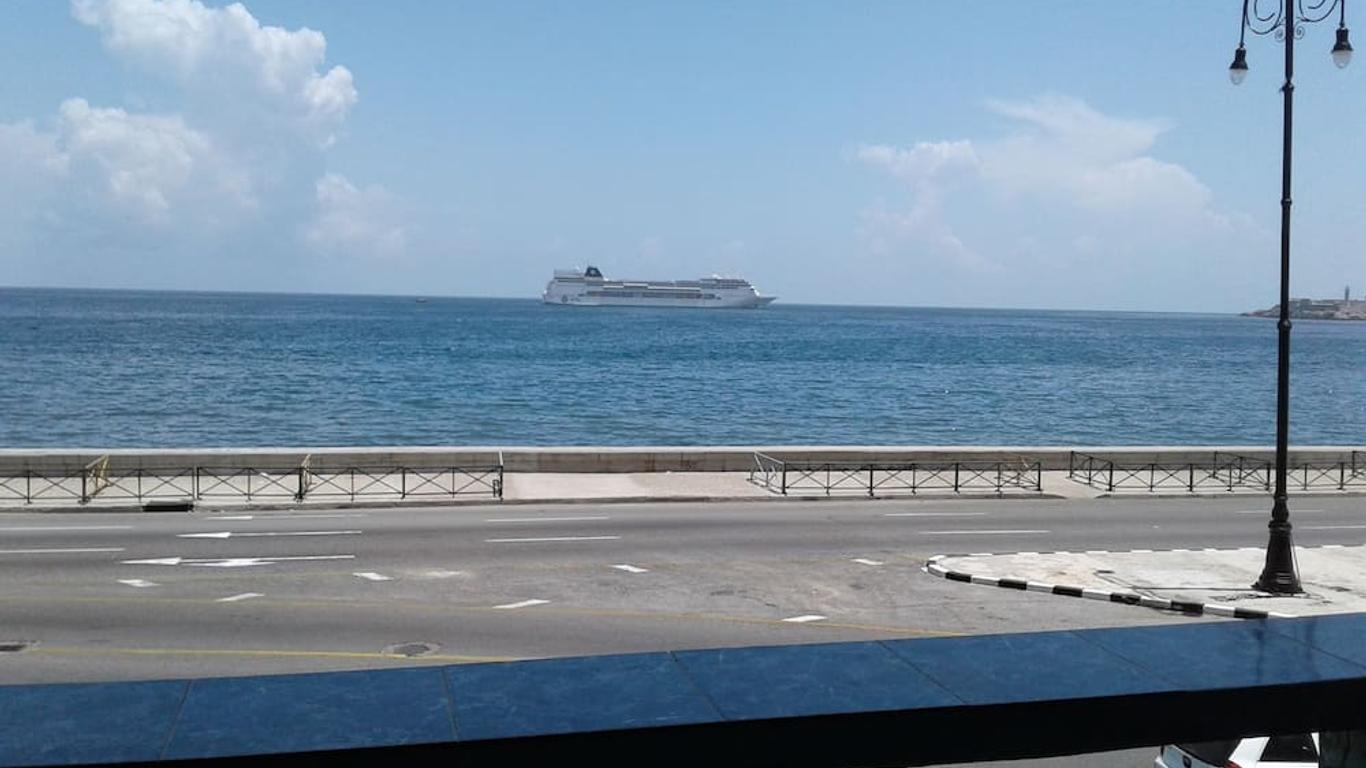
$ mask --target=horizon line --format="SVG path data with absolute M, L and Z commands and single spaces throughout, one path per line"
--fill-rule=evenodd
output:
M 526 301 L 539 303 L 539 299 L 529 296 L 483 295 L 459 295 L 420 293 L 388 293 L 288 291 L 175 288 L 149 288 L 31 285 L 0 285 L 0 291 L 63 291 L 119 293 L 144 293 L 255 296 L 450 300 Z M 774 303 L 776 307 L 810 307 L 864 309 L 911 309 L 966 310 L 1001 312 L 1074 312 L 1130 314 L 1174 314 L 1243 317 L 1245 313 L 1229 311 L 1090 308 L 1024 307 L 915 304 L 898 305 L 890 304 L 829 304 L 797 301 L 793 302 Z M 607 309 L 620 309 L 624 307 L 603 307 Z

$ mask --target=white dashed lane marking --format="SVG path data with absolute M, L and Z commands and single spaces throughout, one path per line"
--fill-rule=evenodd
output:
M 73 531 L 120 530 L 132 529 L 133 525 L 78 525 L 76 526 L 16 526 L 0 527 L 0 532 L 50 532 Z
M 616 564 L 611 566 L 612 568 L 634 574 L 645 573 L 649 571 L 647 569 L 628 564 Z
M 808 614 L 783 619 L 782 621 L 789 623 L 805 623 L 825 620 L 827 617 L 822 615 Z
M 859 564 L 869 566 L 880 566 L 885 564 L 881 561 L 865 558 L 855 558 L 851 561 Z
M 621 538 L 620 536 L 583 536 L 581 537 L 548 537 L 526 538 L 506 538 L 486 539 L 485 543 L 531 543 L 554 542 L 596 541 L 613 540 L 617 540 Z
M 375 572 L 355 572 L 353 575 L 360 578 L 372 581 L 385 581 L 392 580 L 391 577 Z
M 176 537 L 185 538 L 204 538 L 223 539 L 243 537 L 286 537 L 358 535 L 363 532 L 359 530 L 336 530 L 332 531 L 288 531 L 266 532 L 232 532 L 228 531 L 179 534 Z
M 929 517 L 973 517 L 984 516 L 989 513 L 984 512 L 906 512 L 902 513 L 884 513 L 883 517 L 908 517 L 912 518 Z
M 264 596 L 262 593 L 248 592 L 217 599 L 215 602 L 225 603 L 236 602 Z
M 1327 525 L 1323 526 L 1297 526 L 1302 530 L 1351 530 L 1366 529 L 1366 525 Z
M 26 549 L 0 550 L 0 555 L 32 555 L 55 554 L 123 552 L 124 548 L 56 548 L 54 549 Z
M 508 610 L 517 609 L 535 606 L 549 603 L 551 601 L 540 599 L 530 599 L 518 602 L 499 605 L 494 606 L 495 609 L 501 609 Z
M 1048 530 L 1034 529 L 1002 529 L 996 530 L 974 529 L 959 530 L 925 531 L 918 532 L 924 535 L 997 535 L 1020 534 L 1047 534 L 1052 532 Z
M 498 518 L 486 519 L 485 522 L 492 523 L 517 523 L 540 522 L 564 522 L 587 521 L 608 520 L 611 516 L 603 515 L 597 516 L 577 516 L 555 517 L 531 517 L 509 518 Z
M 157 583 L 141 579 L 119 579 L 117 583 L 136 588 L 147 588 L 159 586 Z

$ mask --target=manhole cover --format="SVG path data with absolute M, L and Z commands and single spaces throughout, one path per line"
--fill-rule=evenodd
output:
M 16 653 L 22 651 L 35 644 L 31 641 L 0 641 L 0 653 Z
M 440 646 L 438 644 L 427 642 L 408 642 L 394 645 L 385 648 L 384 653 L 388 655 L 407 657 L 419 657 L 431 654 L 438 650 Z

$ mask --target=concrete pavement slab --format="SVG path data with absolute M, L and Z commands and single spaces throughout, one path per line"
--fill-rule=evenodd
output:
M 1366 546 L 1298 547 L 1295 553 L 1304 593 L 1292 596 L 1275 596 L 1252 589 L 1264 565 L 1265 551 L 1259 548 L 1199 549 L 1021 553 L 936 557 L 930 572 L 956 580 L 1081 597 L 1090 597 L 1153 607 L 1232 615 L 1231 609 L 1247 609 L 1291 616 L 1346 613 L 1366 611 Z M 1137 596 L 1135 600 L 1116 599 L 1126 595 Z

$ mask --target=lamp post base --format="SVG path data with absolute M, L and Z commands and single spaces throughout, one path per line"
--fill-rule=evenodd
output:
M 1275 594 L 1297 594 L 1303 592 L 1297 573 L 1294 558 L 1291 525 L 1288 520 L 1288 511 L 1284 509 L 1284 503 L 1278 501 L 1277 509 L 1273 511 L 1273 519 L 1269 526 L 1270 532 L 1264 568 L 1253 588 L 1259 591 Z

